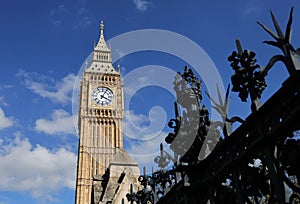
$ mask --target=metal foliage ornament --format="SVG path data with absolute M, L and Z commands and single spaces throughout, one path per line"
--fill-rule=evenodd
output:
M 260 99 L 262 93 L 267 86 L 264 77 L 262 77 L 262 69 L 256 62 L 258 61 L 255 59 L 256 53 L 249 50 L 242 51 L 241 42 L 237 39 L 236 41 L 237 49 L 239 51 L 233 51 L 231 55 L 228 57 L 228 61 L 231 62 L 230 65 L 235 72 L 231 77 L 232 87 L 232 92 L 238 92 L 240 99 L 244 102 L 246 102 L 249 94 L 252 102 L 251 107 L 252 112 L 255 112 L 261 105 Z

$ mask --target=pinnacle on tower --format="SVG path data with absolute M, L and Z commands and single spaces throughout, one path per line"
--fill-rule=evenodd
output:
M 104 22 L 102 20 L 100 23 L 100 35 L 103 35 L 104 27 Z
M 97 44 L 94 43 L 94 48 L 92 62 L 89 67 L 86 68 L 86 70 L 92 72 L 104 74 L 103 73 L 117 74 L 120 73 L 116 71 L 112 64 L 112 56 L 110 48 L 107 45 L 104 36 L 104 24 L 102 20 L 100 23 L 100 36 Z
M 100 23 L 100 35 L 99 40 L 96 46 L 94 47 L 94 51 L 99 51 L 110 52 L 110 50 L 107 45 L 105 41 L 104 34 L 104 24 L 102 20 Z

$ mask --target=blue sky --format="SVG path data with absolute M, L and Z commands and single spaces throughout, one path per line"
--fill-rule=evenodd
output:
M 273 29 L 269 12 L 270 8 L 274 12 L 281 26 L 285 28 L 291 6 L 295 6 L 292 41 L 295 48 L 299 47 L 299 36 L 300 3 L 296 1 L 219 1 L 213 0 L 208 2 L 193 0 L 184 1 L 118 0 L 105 1 L 97 0 L 71 0 L 33 1 L 10 0 L 0 2 L 0 65 L 2 73 L 0 77 L 0 204 L 74 203 L 77 148 L 78 139 L 73 119 L 77 113 L 71 110 L 75 103 L 73 95 L 74 83 L 82 65 L 93 49 L 93 45 L 99 36 L 99 24 L 102 19 L 105 24 L 105 36 L 108 40 L 128 32 L 144 29 L 154 29 L 168 31 L 179 34 L 192 41 L 204 50 L 216 66 L 225 87 L 230 81 L 231 70 L 227 58 L 235 47 L 235 39 L 239 37 L 244 48 L 256 51 L 258 63 L 264 66 L 272 55 L 280 51 L 261 43 L 271 38 L 257 25 L 256 20 L 261 22 Z M 119 62 L 123 77 L 138 76 L 135 83 L 125 82 L 125 91 L 130 97 L 129 105 L 125 112 L 127 117 L 124 122 L 126 149 L 140 162 L 148 165 L 158 149 L 159 143 L 170 130 L 165 127 L 166 122 L 173 116 L 173 105 L 174 97 L 171 90 L 161 85 L 164 81 L 161 74 L 164 70 L 180 71 L 188 62 L 173 55 L 154 50 L 144 51 L 126 55 L 115 62 L 115 68 Z M 286 70 L 279 63 L 267 77 L 268 89 L 264 92 L 262 101 L 266 100 L 281 84 L 287 76 Z M 231 93 L 231 107 L 228 115 L 238 115 L 245 117 L 250 112 L 249 103 L 242 104 L 235 93 Z M 160 42 L 161 46 L 169 48 L 174 45 Z M 137 83 L 141 88 L 135 92 L 131 90 Z M 179 49 L 186 50 L 185 44 L 179 43 Z M 123 44 L 129 46 L 134 40 Z M 112 46 L 112 50 L 120 48 Z

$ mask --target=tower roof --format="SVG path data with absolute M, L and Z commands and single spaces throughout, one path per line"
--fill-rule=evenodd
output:
M 86 72 L 98 73 L 103 74 L 120 74 L 119 71 L 116 71 L 112 64 L 111 50 L 110 49 L 107 45 L 104 36 L 104 24 L 102 20 L 100 23 L 100 35 L 98 43 L 94 47 L 92 62 L 89 66 L 86 67 Z
M 108 52 L 110 52 L 110 50 L 107 45 L 104 37 L 104 25 L 103 21 L 101 21 L 100 26 L 100 36 L 99 40 L 97 44 L 94 48 L 94 50 Z
M 137 162 L 133 160 L 130 156 L 125 150 L 122 149 L 118 149 L 116 153 L 112 160 L 111 159 L 110 165 L 114 165 L 129 166 L 138 166 Z

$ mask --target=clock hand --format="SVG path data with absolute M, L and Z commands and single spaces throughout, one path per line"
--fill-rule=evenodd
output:
M 111 101 L 111 100 L 103 95 L 99 95 L 101 96 L 101 100 L 103 98 L 107 100 Z
M 104 95 L 108 90 L 109 89 L 106 89 L 103 94 Z

